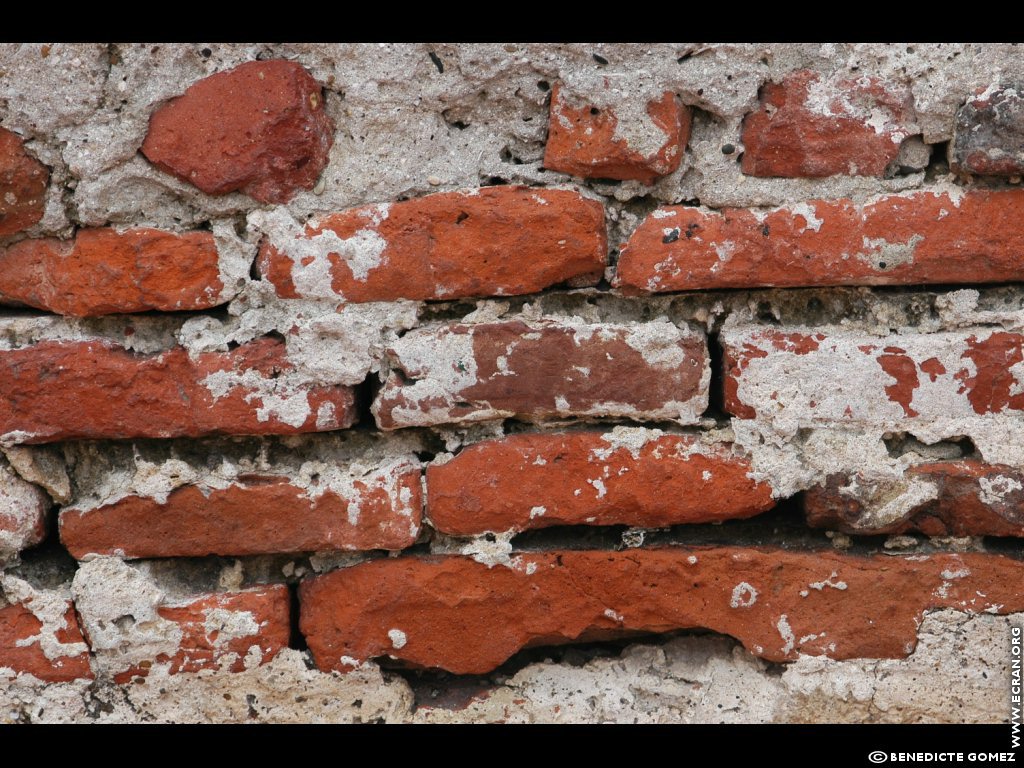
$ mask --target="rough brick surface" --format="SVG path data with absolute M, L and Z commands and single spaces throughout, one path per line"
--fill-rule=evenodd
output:
M 46 512 L 49 506 L 49 500 L 44 492 L 32 484 L 24 480 L 4 461 L 0 460 L 0 563 L 23 550 L 36 545 L 43 541 L 46 531 Z
M 1011 176 L 1024 174 L 1024 89 L 1019 85 L 1005 85 L 986 89 L 968 100 L 956 115 L 954 138 L 950 145 L 949 157 L 951 169 L 961 173 L 984 175 Z
M 28 674 L 49 683 L 94 677 L 90 668 L 88 649 L 84 643 L 73 606 L 69 601 L 64 601 L 65 610 L 56 622 L 44 622 L 33 612 L 31 604 L 16 603 L 0 607 L 0 680 L 7 669 L 16 674 Z
M 502 186 L 463 192 L 438 193 L 413 200 L 360 208 L 319 217 L 299 233 L 280 235 L 264 242 L 259 259 L 261 273 L 273 283 L 279 296 L 291 298 L 337 297 L 356 302 L 408 299 L 438 299 L 531 293 L 570 280 L 576 285 L 595 285 L 603 275 L 607 250 L 603 206 L 572 191 Z
M 911 92 L 872 77 L 826 79 L 808 69 L 789 73 L 781 82 L 766 84 L 762 90 L 760 107 L 744 119 L 742 138 L 744 149 L 742 169 L 745 174 L 764 177 L 823 177 L 838 175 L 882 176 L 899 153 L 901 142 L 917 132 Z
M 180 605 L 159 607 L 158 612 L 161 618 L 175 624 L 180 631 L 179 647 L 174 654 L 160 654 L 116 675 L 115 682 L 124 683 L 138 677 L 145 677 L 154 665 L 167 665 L 167 673 L 195 672 L 205 669 L 227 669 L 238 672 L 269 661 L 283 648 L 287 648 L 290 631 L 290 598 L 286 585 L 274 585 L 241 592 L 203 595 Z
M 544 167 L 581 177 L 640 181 L 650 185 L 659 177 L 674 172 L 679 166 L 689 138 L 692 116 L 690 108 L 683 105 L 674 93 L 667 91 L 659 98 L 648 102 L 645 115 L 658 129 L 662 143 L 658 146 L 640 147 L 630 142 L 629 135 L 637 130 L 637 126 L 619 126 L 628 117 L 621 115 L 611 106 L 602 108 L 591 104 L 581 104 L 566 96 L 560 83 L 552 88 L 549 128 L 544 159 Z
M 774 661 L 793 660 L 800 654 L 844 657 L 897 658 L 912 652 L 923 611 L 947 606 L 970 612 L 1012 612 L 1024 609 L 1024 598 L 1017 587 L 1024 565 L 1006 557 L 978 554 L 940 554 L 913 558 L 847 556 L 834 553 L 724 547 L 720 548 L 644 549 L 619 552 L 571 551 L 522 554 L 505 566 L 491 567 L 463 557 L 405 558 L 364 563 L 304 582 L 300 588 L 301 626 L 319 668 L 344 670 L 363 660 L 386 656 L 420 667 L 439 667 L 455 673 L 487 673 L 524 647 L 624 636 L 627 632 L 661 632 L 689 628 L 707 628 L 733 636 L 755 655 Z
M 1021 389 L 1024 338 L 1020 334 L 984 329 L 928 334 L 910 333 L 885 337 L 831 331 L 827 333 L 742 327 L 724 333 L 726 409 L 734 415 L 747 418 L 785 419 L 803 424 L 848 424 L 899 425 L 901 429 L 960 418 L 1024 410 L 1024 396 Z
M 1006 718 L 1007 636 L 1024 622 L 1024 184 L 1024 55 L 1011 44 L 468 44 L 0 44 L 0 613 L 0 721 L 171 721 L 994 721 Z M 402 665 L 450 669 L 495 679 L 391 674 Z
M 653 292 L 721 288 L 1007 282 L 1024 279 L 1024 267 L 1018 254 L 1024 249 L 1024 234 L 1018 224 L 1024 210 L 1024 191 L 974 191 L 957 194 L 926 192 L 887 196 L 863 205 L 847 200 L 830 201 L 814 200 L 767 211 L 727 209 L 720 212 L 681 206 L 658 209 L 633 233 L 618 261 L 616 284 L 628 290 Z
M 908 467 L 902 482 L 860 475 L 846 476 L 839 474 L 830 476 L 824 485 L 808 490 L 803 498 L 807 522 L 812 526 L 861 534 L 896 534 L 917 531 L 932 536 L 1024 536 L 1024 473 L 1013 467 L 987 464 L 977 460 L 929 462 Z M 919 502 L 906 504 L 899 503 L 900 491 L 904 492 L 912 485 Z
M 244 481 L 218 490 L 192 485 L 176 488 L 163 502 L 149 497 L 129 496 L 114 503 L 87 510 L 65 508 L 60 515 L 60 539 L 75 557 L 97 554 L 116 555 L 128 558 L 285 553 L 380 549 L 397 550 L 413 545 L 419 532 L 421 519 L 421 470 L 407 465 L 352 480 L 344 490 L 325 487 L 303 488 L 276 476 L 249 476 Z
M 0 236 L 12 234 L 27 229 L 41 220 L 44 212 L 46 190 L 49 179 L 49 169 L 25 151 L 22 138 L 11 131 L 0 128 Z
M 511 321 L 475 324 L 459 324 L 412 330 L 387 350 L 392 370 L 372 407 L 379 426 L 385 429 L 516 417 L 525 420 L 541 420 L 572 416 L 607 416 L 647 420 L 670 419 L 693 424 L 706 407 L 709 376 L 707 349 L 703 335 L 661 321 L 638 326 Z
M 137 355 L 106 341 L 43 342 L 19 349 L 0 351 L 0 436 L 12 443 L 41 443 L 68 439 L 195 436 L 210 434 L 283 434 L 341 428 L 351 425 L 355 417 L 353 390 L 342 386 L 290 387 L 280 384 L 276 377 L 289 368 L 284 343 L 267 336 L 225 353 L 202 353 L 191 359 L 184 348 L 175 348 L 157 355 Z
M 334 138 L 334 123 L 325 111 L 320 85 L 296 61 L 273 60 L 249 62 L 199 81 L 152 115 L 148 133 L 142 147 L 143 154 L 157 167 L 189 182 L 205 192 L 217 195 L 239 190 L 264 203 L 288 202 L 297 190 L 312 188 L 326 164 Z
M 559 434 L 523 434 L 469 446 L 446 464 L 427 468 L 428 514 L 435 528 L 451 535 L 477 535 L 489 531 L 521 530 L 558 525 L 626 525 L 652 527 L 750 517 L 772 507 L 771 487 L 749 478 L 750 462 L 733 454 L 730 444 L 702 444 L 693 437 L 638 430 L 610 432 L 575 432 Z
M 197 232 L 180 235 L 149 229 L 136 229 L 123 232 L 104 228 L 79 231 L 72 242 L 53 239 L 24 240 L 0 251 L 0 303 L 15 303 L 62 314 L 86 317 L 115 313 L 128 313 L 152 310 L 175 311 L 208 309 L 228 300 L 220 276 L 218 252 L 212 233 Z

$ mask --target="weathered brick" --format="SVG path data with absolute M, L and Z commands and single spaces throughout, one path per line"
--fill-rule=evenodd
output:
M 260 475 L 246 476 L 225 488 L 212 489 L 190 484 L 171 491 L 165 501 L 134 495 L 91 509 L 64 508 L 60 516 L 60 540 L 77 559 L 92 554 L 115 555 L 131 558 L 257 554 L 379 549 L 400 550 L 413 544 L 420 530 L 422 503 L 420 467 L 407 462 L 350 480 L 340 489 L 327 484 L 304 488 L 281 476 Z
M 984 175 L 1012 176 L 1024 174 L 1024 92 L 1019 84 L 988 87 L 967 100 L 957 113 L 953 140 L 950 145 L 949 156 L 951 170 L 961 173 Z
M 4 460 L 0 459 L 0 563 L 23 550 L 36 545 L 43 541 L 46 531 L 46 512 L 49 506 L 49 501 L 45 493 L 34 485 L 22 479 Z
M 181 634 L 178 650 L 174 654 L 162 653 L 113 676 L 116 683 L 125 683 L 139 677 L 145 677 L 155 665 L 166 665 L 168 674 L 226 668 L 233 672 L 240 672 L 254 665 L 268 662 L 282 649 L 287 647 L 290 634 L 290 597 L 286 585 L 272 585 L 245 591 L 203 595 L 176 605 L 161 606 L 157 611 L 160 617 L 177 625 Z
M 657 527 L 685 523 L 712 522 L 755 515 L 774 506 L 769 485 L 750 479 L 750 462 L 733 454 L 729 444 L 703 444 L 695 437 L 640 430 L 618 430 L 612 433 L 578 432 L 555 434 L 522 434 L 469 446 L 445 465 L 427 467 L 428 515 L 435 528 L 450 535 L 475 535 L 490 531 L 522 530 L 557 525 L 626 525 Z
M 90 666 L 88 648 L 84 642 L 74 608 L 70 601 L 62 601 L 64 609 L 60 617 L 51 617 L 27 600 L 0 607 L 0 679 L 8 669 L 16 674 L 27 674 L 46 682 L 64 682 L 82 678 L 91 679 L 93 675 Z M 33 612 L 34 607 L 41 615 Z
M 508 566 L 488 566 L 464 557 L 409 557 L 364 563 L 309 580 L 300 586 L 301 628 L 319 668 L 345 670 L 372 658 L 387 656 L 417 667 L 440 668 L 459 674 L 488 673 L 523 647 L 621 637 L 627 632 L 660 632 L 702 627 L 733 636 L 755 655 L 773 661 L 793 660 L 800 654 L 847 658 L 899 658 L 912 652 L 923 611 L 949 607 L 968 612 L 1010 613 L 1024 609 L 1024 597 L 1018 587 L 1024 564 L 1009 558 L 985 554 L 941 554 L 913 557 L 851 556 L 829 551 L 802 552 L 773 548 L 697 548 L 567 551 L 515 555 Z
M 639 326 L 515 321 L 452 325 L 411 330 L 387 349 L 391 371 L 372 408 L 378 424 L 383 429 L 510 418 L 534 421 L 575 416 L 620 417 L 644 420 L 672 419 L 687 425 L 696 422 L 707 406 L 707 392 L 710 375 L 706 343 L 702 334 L 660 320 Z
M 856 204 L 849 200 L 815 200 L 770 210 L 726 209 L 720 212 L 678 205 L 657 210 L 641 224 L 624 247 L 617 268 L 615 284 L 629 291 L 658 292 L 723 288 L 1002 282 L 1024 280 L 1024 267 L 1019 256 L 1024 246 L 1024 233 L 1018 223 L 1024 213 L 1024 190 L 966 192 L 961 194 L 925 192 L 886 196 L 869 203 Z
M 646 116 L 623 114 L 621 109 L 613 106 L 599 107 L 593 104 L 579 102 L 566 96 L 561 84 L 555 84 L 551 94 L 549 129 L 544 160 L 544 167 L 581 177 L 640 181 L 650 185 L 659 177 L 674 172 L 679 166 L 689 138 L 692 117 L 690 109 L 682 104 L 675 94 L 668 91 L 646 104 Z M 656 137 L 639 144 L 647 126 L 635 124 L 645 122 L 645 116 L 656 128 Z
M 0 127 L 0 236 L 12 234 L 27 229 L 41 220 L 45 209 L 45 195 L 49 178 L 49 169 L 25 151 L 21 137 L 10 131 Z
M 790 73 L 780 83 L 768 83 L 762 90 L 759 108 L 745 117 L 742 134 L 743 150 L 742 169 L 745 174 L 763 177 L 822 177 L 841 175 L 883 176 L 891 163 L 896 159 L 903 141 L 918 132 L 910 90 L 866 76 L 854 79 L 826 78 L 807 69 Z
M 235 291 L 226 291 L 221 276 L 219 255 L 212 233 L 196 232 L 179 235 L 152 229 L 134 229 L 123 232 L 102 228 L 79 231 L 72 242 L 50 238 L 24 240 L 0 251 L 0 303 L 22 304 L 42 310 L 83 317 L 154 310 L 170 311 L 207 309 L 229 301 Z
M 201 353 L 192 358 L 184 348 L 176 347 L 160 354 L 137 355 L 108 341 L 44 341 L 24 348 L 0 351 L 0 436 L 10 443 L 40 443 L 82 438 L 107 438 L 197 436 L 212 434 L 287 434 L 349 427 L 355 418 L 353 389 L 343 386 L 292 386 L 277 378 L 293 366 L 286 360 L 284 343 L 268 336 L 226 352 Z
M 355 302 L 438 299 L 532 293 L 554 284 L 570 281 L 575 285 L 594 285 L 602 278 L 607 250 L 603 206 L 572 191 L 502 186 L 462 192 L 439 193 L 407 201 L 365 207 L 326 215 L 309 223 L 302 232 L 278 234 L 262 244 L 259 260 L 261 274 L 274 285 L 278 295 L 289 298 L 339 298 Z
M 901 430 L 958 419 L 1024 410 L 1022 389 L 1024 336 L 988 328 L 926 334 L 910 333 L 880 337 L 864 333 L 795 331 L 742 326 L 723 332 L 725 376 L 725 406 L 729 413 L 745 418 L 785 419 L 794 425 L 837 424 L 892 426 Z
M 804 496 L 804 508 L 810 526 L 861 534 L 896 534 L 918 531 L 930 536 L 1024 536 L 1024 473 L 1013 467 L 988 464 L 978 460 L 928 462 L 908 467 L 901 482 L 858 473 L 851 475 L 836 474 L 829 477 L 825 484 L 808 490 Z M 914 501 L 904 504 L 901 495 L 913 491 Z
M 272 60 L 249 62 L 198 81 L 153 114 L 141 152 L 157 167 L 194 185 L 204 192 L 217 195 L 239 190 L 264 203 L 287 203 L 299 189 L 312 189 L 326 164 L 333 141 L 334 125 L 324 108 L 321 86 L 296 61 Z

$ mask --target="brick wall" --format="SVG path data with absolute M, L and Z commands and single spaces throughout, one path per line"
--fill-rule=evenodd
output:
M 1004 639 L 1024 614 L 1020 536 L 1024 534 L 1024 190 L 1024 60 L 1011 45 L 3 45 L 0 56 L 0 719 L 92 720 L 984 721 L 1006 719 Z

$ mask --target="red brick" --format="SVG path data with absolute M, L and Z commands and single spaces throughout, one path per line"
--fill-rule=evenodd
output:
M 683 423 L 695 423 L 706 408 L 709 373 L 706 342 L 702 334 L 659 321 L 639 326 L 510 321 L 474 324 L 459 324 L 411 330 L 387 349 L 391 371 L 372 408 L 379 426 L 384 429 L 509 418 L 535 421 L 573 416 L 623 417 L 644 420 L 673 419 Z
M 262 203 L 286 203 L 301 189 L 312 189 L 327 163 L 335 124 L 325 112 L 321 87 L 299 63 L 281 60 L 249 62 L 199 81 L 151 115 L 149 129 L 141 151 L 158 168 L 193 184 L 205 193 L 217 195 L 240 190 Z
M 740 326 L 723 332 L 725 380 L 725 407 L 729 413 L 744 418 L 784 418 L 804 426 L 838 423 L 912 429 L 917 425 L 939 425 L 990 414 L 994 416 L 1024 410 L 1020 364 L 1024 358 L 1024 336 L 990 329 L 970 329 L 929 334 L 909 333 L 879 337 L 862 332 L 830 330 L 826 334 Z
M 0 127 L 0 236 L 12 234 L 29 228 L 41 220 L 45 209 L 45 195 L 49 179 L 49 169 L 25 151 L 21 137 L 10 131 Z
M 891 483 L 858 474 L 853 476 L 831 475 L 824 485 L 807 490 L 804 497 L 804 508 L 809 526 L 860 534 L 898 534 L 916 531 L 932 536 L 1024 536 L 1024 473 L 1013 467 L 989 464 L 976 460 L 929 462 L 912 466 L 905 471 L 905 482 L 910 483 L 925 483 L 934 487 L 933 498 L 886 515 L 886 502 L 893 494 Z M 842 492 L 853 484 L 856 493 Z
M 18 602 L 0 608 L 0 670 L 8 669 L 17 674 L 28 674 L 46 682 L 64 682 L 84 678 L 89 679 L 93 678 L 87 649 L 71 602 L 67 600 L 67 609 L 64 614 L 62 626 L 46 627 L 27 605 Z M 57 655 L 49 659 L 43 649 L 44 644 L 49 647 L 67 646 L 67 655 Z M 51 633 L 52 637 L 44 638 L 45 633 Z
M 19 349 L 0 351 L 0 433 L 13 442 L 40 443 L 82 438 L 191 437 L 213 434 L 287 434 L 349 427 L 356 418 L 352 388 L 341 386 L 288 387 L 276 378 L 290 369 L 284 343 L 267 336 L 227 352 L 202 353 L 191 359 L 184 348 L 177 347 L 156 355 L 137 355 L 108 341 L 46 341 Z
M 273 284 L 279 296 L 290 298 L 338 297 L 355 302 L 439 299 L 532 293 L 555 284 L 570 281 L 575 285 L 595 285 L 603 275 L 607 248 L 603 206 L 572 191 L 504 186 L 461 192 L 440 193 L 386 205 L 364 207 L 323 216 L 290 241 L 263 244 L 259 259 L 261 274 Z
M 871 77 L 824 79 L 813 71 L 801 70 L 789 74 L 779 83 L 769 83 L 762 90 L 759 108 L 745 117 L 742 134 L 743 150 L 742 169 L 745 174 L 763 177 L 825 177 L 835 175 L 883 176 L 888 166 L 897 158 L 902 141 L 918 132 L 910 91 Z
M 76 558 L 97 554 L 136 558 L 312 552 L 379 549 L 400 550 L 413 544 L 420 530 L 422 503 L 420 469 L 412 465 L 355 479 L 347 492 L 300 487 L 279 476 L 250 476 L 224 489 L 206 489 L 192 484 L 171 491 L 164 503 L 148 497 L 131 496 L 90 510 L 65 508 L 60 515 L 61 541 Z
M 262 664 L 268 662 L 282 649 L 288 647 L 290 632 L 290 597 L 286 585 L 273 585 L 240 592 L 203 595 L 178 606 L 163 606 L 157 609 L 161 618 L 176 623 L 183 634 L 176 654 L 159 654 L 148 663 L 143 662 L 114 676 L 115 683 L 126 683 L 137 677 L 146 677 L 153 665 L 168 665 L 168 674 L 226 668 L 235 673 L 247 669 L 246 656 Z
M 950 145 L 949 157 L 951 170 L 966 174 L 1011 176 L 1024 174 L 1024 89 L 1013 84 L 999 87 L 993 86 L 982 90 L 969 99 L 957 113 L 953 140 Z
M 1018 256 L 1024 248 L 1024 230 L 1018 225 L 1024 212 L 1024 190 L 966 192 L 955 197 L 947 193 L 920 192 L 888 196 L 860 206 L 848 200 L 816 200 L 766 211 L 727 209 L 720 212 L 681 206 L 660 209 L 646 219 L 623 247 L 614 284 L 634 293 L 726 288 L 1007 282 L 1024 280 L 1024 264 Z
M 22 304 L 42 310 L 83 317 L 154 310 L 171 311 L 208 309 L 228 300 L 220 277 L 218 253 L 212 233 L 196 232 L 181 235 L 150 229 L 136 229 L 123 232 L 104 228 L 80 230 L 72 242 L 50 238 L 24 240 L 0 251 L 0 303 Z
M 409 557 L 368 562 L 312 579 L 300 585 L 301 629 L 320 669 L 348 670 L 361 661 L 387 656 L 415 667 L 440 668 L 459 674 L 487 674 L 522 648 L 623 637 L 636 632 L 658 633 L 700 627 L 733 636 L 755 655 L 776 662 L 796 659 L 799 653 L 837 658 L 901 658 L 912 652 L 923 612 L 941 608 L 1007 614 L 1024 609 L 1024 596 L 1018 588 L 1024 564 L 1009 558 L 985 554 L 943 554 L 907 557 L 842 555 L 832 551 L 797 551 L 769 548 L 692 548 L 523 553 L 512 558 L 511 567 L 485 565 L 464 557 Z
M 33 484 L 24 480 L 7 465 L 5 461 L 0 461 L 0 564 L 9 556 L 42 542 L 46 533 L 46 513 L 50 505 L 49 500 L 45 493 Z
M 643 148 L 631 146 L 626 138 L 615 133 L 622 118 L 613 107 L 600 108 L 590 103 L 577 103 L 566 97 L 559 83 L 552 89 L 549 126 L 544 162 L 546 168 L 581 177 L 640 181 L 651 185 L 657 178 L 671 173 L 679 167 L 690 133 L 692 114 L 673 93 L 668 91 L 647 103 L 646 112 L 651 120 L 663 134 L 663 143 L 657 147 Z
M 702 445 L 692 436 L 672 435 L 652 436 L 645 442 L 638 438 L 628 445 L 612 433 L 572 432 L 559 434 L 522 434 L 469 446 L 445 465 L 427 467 L 428 515 L 435 528 L 450 535 L 475 535 L 490 531 L 522 530 L 557 525 L 626 525 L 655 527 L 687 523 L 703 523 L 753 516 L 774 506 L 769 485 L 750 479 L 750 462 L 733 454 L 729 444 Z

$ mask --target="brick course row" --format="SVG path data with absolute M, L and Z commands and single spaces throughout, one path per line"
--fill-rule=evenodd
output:
M 753 654 L 772 661 L 794 660 L 800 653 L 837 658 L 898 658 L 912 653 L 922 612 L 945 607 L 971 612 L 1010 613 L 1024 609 L 1024 599 L 1016 585 L 1024 570 L 1020 561 L 988 554 L 942 554 L 914 557 L 858 556 L 764 548 L 645 548 L 620 552 L 564 551 L 517 554 L 508 565 L 489 566 L 464 557 L 410 557 L 377 561 L 339 570 L 305 582 L 300 589 L 301 628 L 320 668 L 346 670 L 368 659 L 391 658 L 415 667 L 437 667 L 461 674 L 487 673 L 524 647 L 620 637 L 629 633 L 705 628 L 734 636 Z
M 471 324 L 456 323 L 412 330 L 386 348 L 390 371 L 372 406 L 379 426 L 385 430 L 509 418 L 538 421 L 570 417 L 600 417 L 696 424 L 707 407 L 711 373 L 706 338 L 696 329 L 661 321 L 637 325 L 514 320 Z M 352 387 L 288 383 L 281 375 L 292 369 L 285 342 L 266 336 L 227 352 L 189 353 L 179 346 L 158 354 L 136 354 L 107 340 L 47 341 L 0 351 L 0 382 L 7 396 L 0 405 L 0 432 L 9 443 L 43 443 L 67 439 L 198 436 L 214 434 L 285 434 L 346 428 L 355 421 Z M 771 418 L 779 412 L 802 423 L 870 424 L 895 428 L 934 423 L 956 416 L 996 415 L 1024 409 L 1018 366 L 1024 358 L 1024 337 L 1017 333 L 982 328 L 932 333 L 910 332 L 883 337 L 850 331 L 789 331 L 759 326 L 736 326 L 723 332 L 725 409 L 739 418 Z M 819 381 L 822 386 L 793 388 L 790 383 Z
M 1024 566 L 1009 557 L 977 553 L 870 557 L 756 547 L 674 547 L 623 551 L 559 551 L 514 555 L 506 565 L 485 565 L 463 556 L 408 557 L 367 562 L 304 581 L 300 589 L 300 626 L 320 669 L 345 671 L 381 656 L 417 667 L 438 668 L 464 675 L 490 672 L 520 649 L 535 645 L 599 640 L 631 633 L 706 628 L 734 636 L 755 655 L 771 661 L 794 660 L 799 653 L 844 658 L 900 658 L 912 653 L 922 612 L 939 608 L 1004 614 L 1024 610 L 1018 583 Z M 238 671 L 268 661 L 288 644 L 290 607 L 287 588 L 277 585 L 241 591 L 200 595 L 158 607 L 159 619 L 177 625 L 177 650 L 119 665 L 115 649 L 104 649 L 116 683 L 145 677 L 158 665 L 170 674 L 220 668 Z M 40 613 L 31 599 L 0 608 L 0 668 L 51 682 L 93 678 L 88 655 L 88 633 L 83 633 L 70 601 L 59 618 Z
M 660 208 L 644 220 L 624 245 L 612 283 L 627 294 L 734 288 L 1015 282 L 1024 276 L 1018 255 L 1024 243 L 1018 222 L 1024 210 L 1024 191 L 976 191 L 892 194 L 864 204 L 845 200 L 812 200 L 774 209 L 707 209 L 679 206 Z M 257 261 L 260 272 L 281 298 L 329 299 L 344 302 L 450 299 L 527 294 L 558 286 L 595 286 L 605 272 L 607 249 L 602 205 L 573 191 L 509 186 L 429 195 L 419 199 L 331 214 L 264 239 Z M 238 286 L 224 284 L 224 267 L 211 233 L 176 234 L 148 229 L 117 231 L 102 228 L 80 231 L 74 240 L 28 239 L 0 250 L 0 302 L 85 318 L 121 312 L 207 310 L 233 299 Z
M 79 559 L 100 555 L 138 558 L 407 549 L 417 541 L 425 519 L 435 531 L 452 536 L 476 536 L 568 525 L 596 526 L 625 525 L 652 528 L 745 519 L 772 509 L 777 499 L 772 487 L 730 443 L 706 442 L 695 436 L 659 433 L 623 437 L 620 432 L 577 431 L 518 435 L 473 444 L 445 463 L 426 466 L 425 474 L 413 456 L 353 479 L 345 489 L 308 487 L 283 475 L 246 475 L 220 489 L 192 483 L 182 485 L 163 498 L 133 494 L 96 506 L 66 505 L 59 514 L 60 541 Z M 1024 536 L 1020 507 L 1024 484 L 1020 469 L 969 459 L 912 463 L 900 478 L 854 471 L 833 474 L 800 496 L 809 526 L 869 535 L 921 532 L 931 536 Z M 33 506 L 13 530 L 24 533 L 16 550 L 40 541 L 42 504 L 32 497 Z M 917 499 L 908 505 L 890 503 L 912 486 Z

